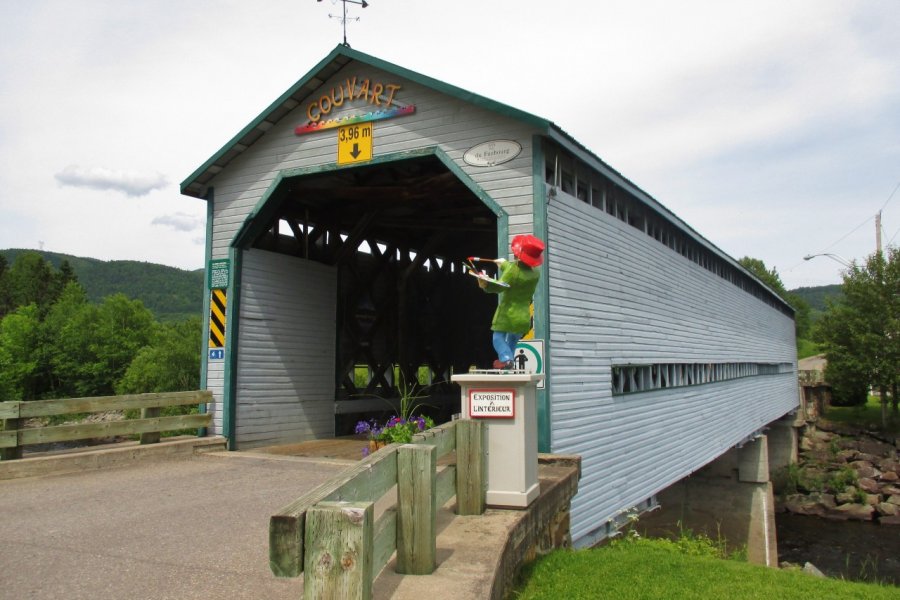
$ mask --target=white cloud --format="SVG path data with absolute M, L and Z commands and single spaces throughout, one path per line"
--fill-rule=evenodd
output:
M 54 176 L 62 186 L 81 187 L 102 190 L 111 190 L 121 192 L 128 196 L 135 197 L 144 196 L 152 191 L 166 187 L 168 183 L 164 175 L 160 173 L 143 173 L 125 170 L 114 170 L 98 167 L 84 168 L 74 165 L 70 165 Z
M 160 216 L 153 219 L 151 224 L 169 227 L 177 231 L 188 232 L 200 229 L 204 226 L 205 220 L 194 215 L 179 212 L 174 214 Z

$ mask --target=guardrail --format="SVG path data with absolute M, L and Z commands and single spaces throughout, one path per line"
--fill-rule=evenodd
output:
M 412 444 L 392 444 L 384 447 L 283 508 L 270 518 L 270 569 L 278 577 L 295 577 L 304 572 L 304 598 L 372 598 L 372 581 L 397 551 L 397 572 L 420 575 L 433 573 L 436 563 L 436 509 L 456 495 L 458 515 L 476 515 L 484 513 L 485 495 L 484 427 L 480 420 L 456 420 L 414 436 Z M 395 486 L 397 500 L 375 522 L 373 506 Z M 455 449 L 457 464 L 445 466 L 438 474 L 436 460 Z
M 0 402 L 0 417 L 4 427 L 0 434 L 0 461 L 22 458 L 22 447 L 28 445 L 79 440 L 102 437 L 140 434 L 140 444 L 157 443 L 161 432 L 181 429 L 207 427 L 211 424 L 211 413 L 162 417 L 158 415 L 162 407 L 197 404 L 207 404 L 215 402 L 210 390 L 141 394 L 104 397 L 76 398 L 20 402 Z M 28 418 L 68 414 L 128 410 L 141 409 L 141 418 L 98 423 L 85 423 L 29 428 L 23 428 L 24 420 Z

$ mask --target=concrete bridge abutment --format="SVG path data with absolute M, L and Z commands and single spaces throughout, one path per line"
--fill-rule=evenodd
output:
M 800 437 L 799 429 L 805 426 L 806 422 L 798 415 L 787 415 L 778 420 L 771 423 L 767 432 L 769 460 L 769 474 L 775 474 L 778 470 L 786 468 L 791 464 L 798 462 L 799 441 Z
M 761 435 L 753 440 L 730 450 L 690 476 L 657 494 L 659 508 L 641 517 L 637 528 L 645 535 L 664 537 L 677 537 L 684 531 L 705 535 L 715 541 L 723 540 L 729 554 L 745 546 L 748 562 L 777 567 L 778 561 L 773 489 L 769 477 L 769 453 L 767 436 Z

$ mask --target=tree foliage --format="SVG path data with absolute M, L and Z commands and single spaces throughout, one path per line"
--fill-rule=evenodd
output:
M 197 316 L 188 322 L 160 325 L 140 300 L 134 300 L 121 293 L 108 295 L 99 302 L 91 302 L 68 262 L 63 260 L 58 271 L 36 253 L 22 253 L 8 269 L 4 260 L 0 262 L 0 308 L 6 311 L 0 315 L 0 401 L 111 395 L 122 389 L 130 392 L 173 391 L 199 388 L 201 325 Z
M 200 361 L 202 350 L 202 324 L 200 318 L 192 318 L 179 323 L 162 325 L 157 328 L 149 345 L 142 348 L 131 362 L 117 386 L 117 393 L 121 394 L 134 393 L 175 391 L 197 389 L 199 385 Z
M 897 406 L 896 388 L 900 379 L 900 277 L 900 251 L 892 247 L 885 252 L 872 254 L 863 265 L 854 264 L 843 274 L 842 295 L 839 301 L 831 303 L 827 311 L 818 324 L 817 335 L 825 346 L 828 363 L 826 378 L 833 386 L 833 393 L 837 401 L 850 402 L 859 401 L 859 386 L 872 387 L 881 393 L 883 425 L 887 424 L 888 390 L 893 392 L 895 411 Z
M 18 308 L 4 317 L 0 323 L 0 400 L 35 399 L 41 390 L 39 374 L 41 370 L 40 353 L 40 323 L 37 306 L 33 303 Z

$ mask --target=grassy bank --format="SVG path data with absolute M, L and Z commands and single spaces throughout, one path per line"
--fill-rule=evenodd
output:
M 523 582 L 512 597 L 518 600 L 540 600 L 613 598 L 617 600 L 641 599 L 768 600 L 850 599 L 875 600 L 900 599 L 900 588 L 818 578 L 799 571 L 773 569 L 737 561 L 711 557 L 705 554 L 689 554 L 675 544 L 666 540 L 637 539 L 589 550 L 554 552 L 533 563 L 523 573 Z
M 870 430 L 881 431 L 888 434 L 900 435 L 900 415 L 894 413 L 889 402 L 888 411 L 888 421 L 886 429 L 881 426 L 881 401 L 880 397 L 869 395 L 866 405 L 851 407 L 838 407 L 832 406 L 828 408 L 824 418 L 829 421 L 841 423 L 856 427 L 865 428 Z

